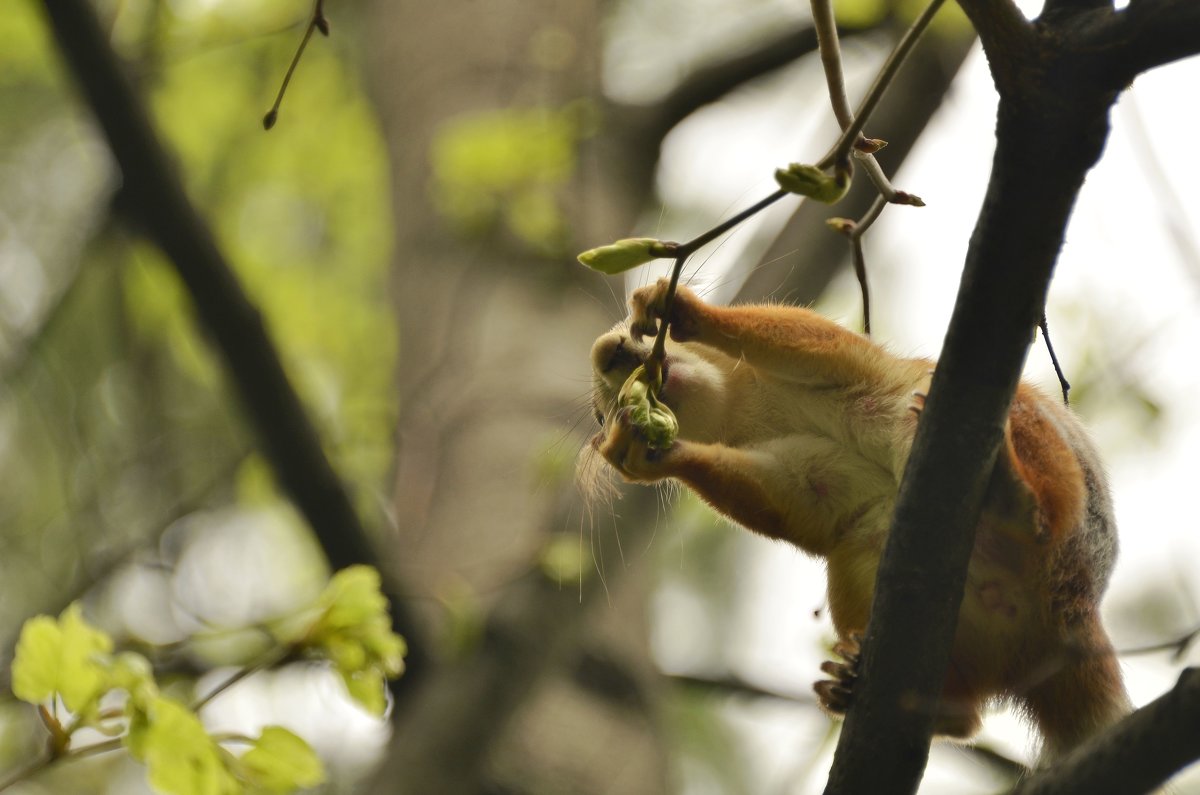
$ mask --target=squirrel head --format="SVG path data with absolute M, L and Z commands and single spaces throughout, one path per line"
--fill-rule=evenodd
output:
M 679 422 L 679 437 L 693 441 L 710 442 L 718 439 L 725 422 L 728 363 L 713 362 L 714 350 L 691 343 L 680 343 L 668 340 L 663 365 L 663 385 L 658 398 L 673 411 Z M 593 371 L 593 408 L 598 422 L 603 426 L 616 410 L 617 398 L 622 386 L 636 368 L 644 363 L 652 348 L 652 341 L 648 339 L 637 341 L 631 335 L 623 322 L 597 339 L 592 348 L 590 357 Z

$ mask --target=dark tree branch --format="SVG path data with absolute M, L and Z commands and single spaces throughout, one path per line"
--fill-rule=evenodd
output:
M 322 449 L 318 435 L 285 372 L 257 307 L 249 300 L 206 225 L 188 199 L 173 163 L 157 136 L 143 106 L 126 77 L 88 0 L 45 0 L 44 6 L 60 50 L 101 126 L 120 169 L 131 210 L 137 214 L 138 221 L 169 258 L 191 296 L 198 318 L 231 374 L 232 381 L 281 486 L 308 521 L 334 569 L 358 563 L 380 563 L 345 490 Z M 398 630 L 411 638 L 416 630 L 400 602 L 393 599 L 393 617 Z M 420 643 L 411 643 L 410 673 L 419 666 Z
M 1097 69 L 1110 88 L 1119 90 L 1130 84 L 1139 73 L 1180 59 L 1200 54 L 1200 4 L 1194 0 L 1136 0 L 1120 11 L 1081 17 L 1079 30 L 1072 45 L 1082 53 L 1091 53 L 1098 60 Z
M 1024 16 L 1012 0 L 958 0 L 959 4 L 972 23 L 988 56 L 990 67 L 998 85 L 1002 79 L 997 70 L 1015 68 L 1016 64 L 1010 62 L 1018 59 L 1007 57 L 1001 58 L 999 63 L 995 62 L 992 55 L 1024 50 L 1031 41 L 1034 34 L 1033 26 Z
M 634 185 L 631 195 L 644 195 L 651 187 L 662 141 L 673 128 L 701 107 L 717 101 L 736 89 L 816 51 L 817 43 L 815 30 L 809 25 L 782 34 L 753 49 L 698 68 L 663 98 L 650 106 L 615 104 L 610 109 L 611 121 L 610 130 L 616 139 L 617 151 L 604 157 L 606 162 L 620 165 Z M 854 37 L 872 29 L 847 29 L 839 32 L 843 37 Z
M 698 68 L 654 106 L 648 133 L 660 139 L 676 125 L 699 108 L 716 101 L 737 88 L 775 70 L 783 67 L 817 50 L 817 37 L 814 28 L 806 26 L 782 34 L 763 43 L 753 50 L 737 54 L 721 61 Z M 844 38 L 864 33 L 866 29 L 839 29 L 839 36 Z
M 1200 668 L 1184 669 L 1173 689 L 1128 717 L 1110 730 L 1077 749 L 1058 764 L 1025 780 L 1013 791 L 1019 795 L 1067 795 L 1084 792 L 1096 795 L 1124 795 L 1149 792 L 1161 785 L 1175 773 L 1200 756 Z
M 942 690 L 982 499 L 1032 334 L 1043 312 L 1048 285 L 1074 202 L 1086 174 L 1100 156 L 1108 130 L 1108 111 L 1117 94 L 1090 81 L 1089 67 L 1062 53 L 1053 32 L 1014 50 L 1014 39 L 1025 39 L 1028 31 L 995 10 L 1010 8 L 1006 3 L 961 1 L 978 25 L 1001 96 L 991 179 L 969 248 L 955 308 L 903 480 L 890 533 L 882 556 L 862 657 L 862 675 L 838 745 L 827 793 L 907 793 L 915 790 L 927 759 L 934 712 Z
M 1039 18 L 1039 22 L 1045 22 L 1076 15 L 1082 12 L 1105 9 L 1111 10 L 1113 6 L 1112 0 L 1046 0 Z

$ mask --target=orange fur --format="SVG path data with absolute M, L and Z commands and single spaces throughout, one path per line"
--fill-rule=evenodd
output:
M 615 402 L 620 386 L 651 349 L 641 335 L 653 333 L 662 319 L 666 285 L 665 280 L 634 292 L 631 319 L 598 339 L 592 350 L 597 409 L 606 420 L 592 447 L 626 479 L 649 483 L 672 478 L 684 482 L 719 512 L 751 530 L 789 542 L 827 561 L 830 614 L 843 644 L 867 624 L 876 573 L 901 476 L 911 445 L 921 396 L 928 387 L 931 362 L 898 357 L 807 309 L 782 306 L 711 307 L 681 286 L 673 307 L 661 398 L 679 417 L 680 436 L 668 450 L 651 451 Z M 1043 734 L 1047 756 L 1061 754 L 1130 708 L 1111 647 L 1098 618 L 1098 605 L 1114 562 L 1116 543 L 1111 506 L 1098 457 L 1071 412 L 1027 385 L 1021 385 L 1015 398 L 979 525 L 937 724 L 940 733 L 964 738 L 978 729 L 980 709 L 989 698 L 1004 697 L 1020 703 Z

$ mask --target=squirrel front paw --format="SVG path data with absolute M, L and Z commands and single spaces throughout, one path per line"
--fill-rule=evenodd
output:
M 627 479 L 633 481 L 652 482 L 668 477 L 667 462 L 672 448 L 660 449 L 651 448 L 648 439 L 634 424 L 632 408 L 626 407 L 615 412 L 607 423 L 603 433 L 594 437 L 593 444 L 603 457 Z
M 849 633 L 847 638 L 839 641 L 833 648 L 834 653 L 842 658 L 842 662 L 830 660 L 823 662 L 820 667 L 823 672 L 830 675 L 831 679 L 817 681 L 813 686 L 820 705 L 826 712 L 836 715 L 844 715 L 849 708 L 852 701 L 854 685 L 858 678 L 859 672 L 861 633 Z
M 658 324 L 666 312 L 666 298 L 669 287 L 669 279 L 664 277 L 653 284 L 635 290 L 629 301 L 631 312 L 629 323 L 629 330 L 632 337 L 639 341 L 645 336 L 654 336 L 658 330 Z M 703 303 L 690 288 L 678 284 L 669 319 L 671 338 L 677 341 L 684 341 L 695 338 L 697 334 L 695 308 Z

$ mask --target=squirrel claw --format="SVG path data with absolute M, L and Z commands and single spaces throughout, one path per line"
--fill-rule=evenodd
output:
M 655 336 L 658 331 L 658 326 L 656 321 L 652 318 L 642 318 L 629 324 L 629 332 L 632 339 L 636 342 L 642 342 L 643 338 L 647 336 Z
M 852 703 L 854 684 L 859 677 L 858 668 L 860 660 L 860 644 L 863 637 L 858 633 L 851 633 L 848 637 L 835 644 L 833 650 L 844 662 L 829 660 L 822 663 L 820 667 L 823 672 L 831 676 L 831 679 L 817 681 L 814 686 L 820 706 L 829 713 L 843 716 Z
M 919 418 L 924 409 L 927 393 L 915 389 L 911 394 L 911 400 L 907 409 Z

